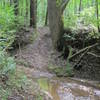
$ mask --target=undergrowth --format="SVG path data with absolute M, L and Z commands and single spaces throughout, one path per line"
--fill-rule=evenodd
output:
M 13 57 L 10 57 L 6 54 L 8 53 L 2 52 L 0 52 L 0 99 L 5 100 L 7 100 L 8 96 L 12 94 L 14 90 L 14 89 L 19 90 L 20 90 L 23 85 L 24 85 L 27 80 L 26 76 L 21 72 L 16 71 L 16 64 Z
M 15 34 L 18 29 L 22 26 L 24 25 L 24 20 L 23 22 L 24 18 L 20 16 L 15 16 L 14 12 L 14 8 L 12 4 L 12 7 L 10 4 L 6 4 L 4 7 L 1 2 L 0 7 L 0 50 L 1 50 L 8 46 L 9 43 L 9 46 L 12 44 L 15 38 Z
M 10 57 L 7 53 L 6 50 L 11 47 L 11 45 L 13 42 L 15 38 L 15 34 L 19 27 L 21 27 L 23 24 L 24 26 L 23 19 L 21 16 L 17 16 L 17 18 L 14 14 L 14 8 L 12 4 L 12 6 L 9 4 L 8 3 L 4 5 L 3 6 L 1 0 L 0 3 L 0 100 L 7 100 L 8 96 L 9 96 L 13 93 L 14 89 L 19 90 L 17 89 L 21 89 L 22 85 L 23 86 L 27 79 L 25 75 L 21 72 L 17 72 L 16 69 L 16 64 L 14 60 L 14 57 Z

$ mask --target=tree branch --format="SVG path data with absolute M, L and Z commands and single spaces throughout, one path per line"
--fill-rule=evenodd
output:
M 70 0 L 62 0 L 61 9 L 62 14 L 65 9 Z
M 71 60 L 77 56 L 84 52 L 88 49 L 90 49 L 97 46 L 99 44 L 97 43 L 95 44 L 94 44 L 90 46 L 84 48 L 79 51 L 71 56 L 69 59 L 70 60 Z

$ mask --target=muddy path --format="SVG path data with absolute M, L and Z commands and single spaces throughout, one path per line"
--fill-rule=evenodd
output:
M 88 80 L 88 82 L 84 80 L 79 79 L 65 78 L 60 78 L 56 77 L 56 75 L 49 72 L 48 69 L 48 65 L 52 64 L 56 63 L 55 64 L 59 65 L 59 62 L 61 66 L 64 62 L 60 62 L 60 60 L 56 57 L 60 54 L 58 53 L 53 51 L 52 47 L 52 43 L 49 30 L 48 27 L 44 27 L 46 28 L 40 28 L 37 30 L 39 34 L 35 41 L 31 44 L 29 44 L 23 48 L 20 48 L 16 53 L 17 60 L 19 60 L 21 62 L 20 67 L 18 64 L 17 68 L 24 71 L 26 75 L 29 79 L 31 79 L 36 82 L 41 89 L 41 90 L 45 91 L 46 94 L 50 97 L 50 100 L 96 100 L 100 100 L 100 89 L 97 87 L 95 87 L 91 84 L 95 84 L 92 82 L 90 84 Z M 26 64 L 26 68 L 25 66 L 21 66 L 22 62 Z M 45 99 L 48 100 L 49 100 L 49 99 Z
M 40 28 L 37 30 L 38 36 L 34 42 L 33 43 L 26 46 L 20 50 L 18 50 L 16 56 L 17 54 L 17 59 L 22 59 L 26 61 L 28 64 L 29 62 L 29 64 L 32 68 L 34 67 L 35 69 L 44 70 L 45 70 L 47 65 L 48 65 L 50 59 L 48 58 L 50 58 L 50 54 L 52 51 L 52 44 L 51 46 L 52 42 L 51 44 L 50 34 L 48 28 L 43 29 L 45 28 Z

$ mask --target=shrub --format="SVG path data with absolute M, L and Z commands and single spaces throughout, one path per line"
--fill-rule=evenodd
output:
M 0 50 L 4 49 L 5 47 L 10 46 L 13 42 L 15 38 L 15 36 L 16 30 L 20 29 L 18 28 L 24 25 L 24 17 L 20 16 L 18 16 L 16 17 L 14 13 L 14 8 L 12 4 L 12 7 L 9 3 L 4 6 L 4 4 L 3 6 L 1 2 L 0 7 Z
M 2 52 L 0 52 L 0 74 L 2 75 L 6 75 L 13 74 L 15 71 L 16 67 L 16 63 L 14 62 L 14 58 L 12 57 L 8 57 L 6 53 Z
M 13 91 L 16 90 L 16 91 L 20 90 L 21 92 L 22 88 L 23 87 L 27 85 L 27 78 L 23 72 L 21 71 L 17 71 L 16 68 L 16 64 L 13 57 L 10 57 L 6 54 L 8 53 L 2 52 L 0 52 L 0 100 L 2 99 L 3 100 L 7 100 L 8 96 L 12 95 Z

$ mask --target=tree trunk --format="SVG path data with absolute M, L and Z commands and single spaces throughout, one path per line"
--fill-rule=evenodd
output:
M 69 0 L 65 1 L 67 0 L 63 0 L 63 2 L 61 2 L 58 0 L 48 0 L 48 13 L 49 25 L 51 33 L 53 45 L 54 49 L 58 49 L 62 50 L 63 48 L 62 44 L 63 46 L 62 42 L 63 44 L 62 39 L 62 38 L 64 30 L 64 26 L 62 18 L 63 12 L 65 8 L 65 7 L 68 3 Z
M 98 0 L 96 0 L 96 10 L 97 22 L 98 32 L 100 32 L 99 19 L 99 5 Z
M 18 2 L 20 1 L 16 0 L 13 0 L 14 4 L 14 12 L 17 17 L 18 14 Z
M 37 20 L 36 22 L 37 10 L 37 0 L 30 0 L 30 26 L 33 26 L 31 27 L 36 28 L 36 24 Z
M 45 26 L 47 26 L 48 22 L 48 6 L 47 8 L 45 21 Z
M 52 37 L 52 41 L 53 43 L 54 49 L 57 49 L 58 43 L 63 34 L 64 26 L 63 24 L 61 10 L 59 5 L 58 7 L 56 0 L 48 0 L 48 10 L 49 24 L 50 29 Z
M 82 9 L 82 0 L 80 0 L 79 9 L 79 15 Z

